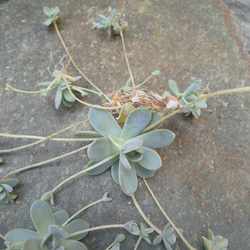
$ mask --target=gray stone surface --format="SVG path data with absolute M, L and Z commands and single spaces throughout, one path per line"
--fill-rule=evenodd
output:
M 125 37 L 132 70 L 137 83 L 141 82 L 157 68 L 162 73 L 148 83 L 147 87 L 161 94 L 168 89 L 168 79 L 174 79 L 183 91 L 193 80 L 202 79 L 204 88 L 207 84 L 214 91 L 236 87 L 249 86 L 250 62 L 243 35 L 237 20 L 224 3 L 218 0 L 199 1 L 195 0 L 184 0 L 104 1 L 100 0 L 90 1 L 47 1 L 13 0 L 0 2 L 0 53 L 1 57 L 0 110 L 0 132 L 5 133 L 38 135 L 45 136 L 87 118 L 88 108 L 76 103 L 72 109 L 61 107 L 56 111 L 53 102 L 54 93 L 44 99 L 34 95 L 6 92 L 4 86 L 8 83 L 20 89 L 32 90 L 37 89 L 36 83 L 52 79 L 47 70 L 48 65 L 52 69 L 65 53 L 53 28 L 43 26 L 44 16 L 41 8 L 46 5 L 52 7 L 58 5 L 61 10 L 59 24 L 62 35 L 77 64 L 105 93 L 118 89 L 125 84 L 129 76 L 126 66 L 119 37 L 115 37 L 111 42 L 106 41 L 102 31 L 91 31 L 92 22 L 96 20 L 96 13 L 108 14 L 110 6 L 125 14 L 125 19 L 129 22 L 130 27 Z M 199 250 L 203 249 L 201 236 L 206 234 L 208 228 L 229 239 L 229 250 L 246 250 L 250 248 L 250 187 L 249 128 L 250 124 L 249 107 L 249 94 L 236 94 L 208 100 L 208 109 L 203 111 L 199 121 L 178 115 L 168 120 L 163 126 L 176 132 L 176 140 L 172 145 L 159 151 L 163 160 L 163 166 L 148 182 L 166 211 L 175 223 L 185 231 L 184 235 L 193 246 Z M 56 210 L 64 208 L 71 214 L 87 204 L 100 198 L 106 190 L 114 200 L 110 203 L 100 204 L 84 212 L 79 218 L 84 218 L 93 226 L 105 224 L 122 223 L 132 219 L 139 223 L 143 221 L 130 198 L 123 194 L 119 187 L 113 182 L 109 170 L 102 175 L 93 177 L 82 176 L 66 184 L 55 194 L 56 204 L 52 209 Z M 33 170 L 17 175 L 21 182 L 16 191 L 18 199 L 16 204 L 0 204 L 0 233 L 4 234 L 10 230 L 18 227 L 33 228 L 29 215 L 29 208 L 33 201 L 69 176 L 81 170 L 87 162 L 86 151 L 77 154 Z M 14 153 L 2 155 L 4 162 L 1 166 L 4 171 L 2 175 L 14 169 L 54 157 L 80 147 L 84 143 L 69 143 L 47 142 L 40 145 Z M 137 239 L 121 230 L 104 230 L 90 233 L 84 242 L 90 249 L 105 249 L 112 241 L 118 232 L 127 234 L 121 249 L 133 249 Z M 143 210 L 153 223 L 162 228 L 167 223 L 141 181 L 136 196 Z M 1 148 L 9 148 L 24 144 L 31 141 L 9 138 L 1 138 Z M 152 247 L 142 242 L 138 249 L 163 249 L 162 245 Z M 86 125 L 75 128 L 62 136 L 72 136 L 73 132 L 90 128 Z M 98 98 L 90 96 L 85 99 L 91 103 L 100 102 Z M 183 243 L 179 240 L 174 249 L 186 249 Z M 79 75 L 71 65 L 68 70 L 74 75 Z M 86 87 L 87 83 L 83 79 L 79 84 Z M 4 249 L 3 241 L 0 241 L 0 249 Z

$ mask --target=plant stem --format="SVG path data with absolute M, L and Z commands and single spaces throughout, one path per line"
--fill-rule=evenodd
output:
M 20 92 L 18 93 L 23 93 L 34 94 L 47 92 L 56 87 L 58 86 L 52 87 L 54 88 L 47 89 L 36 91 L 30 91 L 20 90 L 13 87 L 9 85 L 6 85 L 11 87 L 11 91 Z
M 193 250 L 197 250 L 191 246 L 188 242 L 183 235 L 175 225 L 169 217 L 165 212 L 163 208 L 161 206 L 153 192 L 149 186 L 146 180 L 143 177 L 143 180 L 146 186 L 153 198 L 159 208 L 165 217 L 169 222 L 178 234 L 188 248 L 188 249 Z
M 134 250 L 138 250 L 137 249 L 142 239 L 142 237 L 141 235 L 138 239 L 134 248 Z
M 82 213 L 82 212 L 90 207 L 95 205 L 103 201 L 102 197 L 101 199 L 97 200 L 98 201 L 93 202 L 90 204 L 89 204 L 78 211 L 74 214 L 67 220 L 61 225 L 64 226 L 67 224 L 79 214 Z
M 47 137 L 40 137 L 40 140 L 37 141 L 29 144 L 14 148 L 10 149 L 0 150 L 0 153 L 7 153 L 15 151 L 26 148 L 33 146 L 47 140 L 50 140 L 57 135 L 66 131 L 72 128 L 82 124 L 88 121 L 89 120 L 85 120 L 85 121 L 80 122 L 72 125 L 59 131 L 54 133 Z M 84 139 L 84 141 L 90 141 L 94 139 L 92 139 Z M 35 139 L 33 136 L 29 139 Z M 57 138 L 60 139 L 65 139 L 63 138 Z M 75 139 L 78 141 L 79 141 L 79 139 Z M 2 135 L 0 132 L 0 136 Z M 72 139 L 69 140 L 72 141 Z M 83 141 L 82 138 L 81 141 Z M 7 133 L 6 135 L 8 135 Z M 11 137 L 10 135 L 9 137 Z M 25 138 L 27 138 L 26 136 Z
M 76 177 L 80 176 L 82 174 L 99 166 L 115 157 L 117 155 L 113 155 L 113 156 L 108 157 L 105 159 L 92 166 L 85 169 L 69 177 L 63 181 L 59 184 L 52 190 L 50 191 L 53 193 L 63 185 L 69 181 L 75 178 Z
M 92 138 L 84 138 L 80 139 L 79 137 L 79 139 L 75 138 L 51 138 L 47 139 L 48 137 L 39 136 L 25 135 L 8 134 L 6 133 L 0 133 L 0 136 L 5 137 L 7 137 L 19 139 L 29 139 L 40 140 L 44 139 L 52 141 L 91 141 L 94 139 Z M 0 150 L 0 154 L 1 153 L 5 150 Z
M 182 110 L 187 108 L 196 103 L 202 100 L 217 96 L 228 94 L 241 93 L 250 92 L 250 87 L 245 87 L 241 88 L 237 88 L 225 90 L 219 91 L 205 95 L 204 95 L 197 99 L 191 102 L 187 105 L 171 113 L 159 120 L 157 122 L 150 126 L 145 128 L 142 132 L 143 133 L 144 133 L 150 130 L 161 123 L 165 120 L 174 115 L 178 113 L 181 113 Z
M 130 76 L 132 82 L 134 93 L 136 93 L 136 89 L 134 80 L 132 72 L 130 67 L 129 60 L 127 54 L 124 40 L 123 33 L 122 29 L 120 27 L 120 34 L 122 42 L 124 53 L 126 61 L 126 62 Z
M 135 88 L 139 88 L 140 87 L 152 78 L 154 75 L 151 74 L 148 78 L 141 83 L 135 86 Z
M 137 201 L 134 195 L 134 194 L 131 196 L 136 207 L 140 214 L 149 226 L 155 230 L 153 231 L 155 231 L 159 234 L 160 234 L 163 232 L 153 224 L 147 217 L 142 210 Z
M 109 101 L 111 100 L 105 95 L 106 94 L 102 92 L 88 77 L 81 71 L 74 61 L 65 44 L 63 39 L 58 28 L 56 21 L 54 19 L 53 24 L 54 26 L 58 36 L 68 56 L 70 60 L 74 66 L 78 71 L 85 79 L 88 83 L 92 85 L 97 91 L 102 93 L 105 98 Z
M 82 234 L 92 231 L 105 229 L 116 228 L 122 228 L 126 225 L 124 224 L 113 224 L 111 225 L 104 225 L 90 228 L 86 229 L 70 234 L 69 234 L 68 238 L 70 238 L 76 236 L 80 234 Z
M 104 107 L 100 105 L 96 105 L 90 104 L 81 100 L 77 97 L 75 95 L 72 91 L 65 77 L 65 76 L 62 75 L 62 77 L 67 88 L 72 97 L 74 97 L 78 102 L 83 104 L 87 106 L 89 106 L 95 108 L 108 110 L 106 109 L 114 109 L 121 108 L 121 106 L 119 107 Z
M 0 238 L 3 238 L 1 239 L 5 240 L 5 237 L 1 234 L 0 233 Z
M 6 179 L 13 175 L 23 171 L 31 169 L 48 163 L 61 159 L 67 156 L 71 155 L 87 148 L 88 148 L 90 144 L 88 145 L 87 145 L 83 147 L 78 149 L 62 155 L 56 157 L 51 159 L 34 164 L 21 168 L 11 172 L 4 177 L 2 178 L 5 179 Z

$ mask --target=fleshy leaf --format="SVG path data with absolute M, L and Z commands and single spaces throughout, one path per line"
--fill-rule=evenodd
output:
M 151 114 L 152 117 L 148 125 L 146 126 L 148 127 L 154 124 L 159 121 L 159 120 L 163 118 L 163 114 L 159 112 L 155 111 L 152 111 Z M 162 122 L 156 126 L 152 129 L 150 131 L 154 129 L 156 129 L 162 126 L 163 122 Z
M 121 129 L 118 123 L 108 111 L 101 109 L 91 108 L 89 112 L 89 119 L 91 124 L 95 129 L 98 132 L 104 136 L 115 135 L 113 136 L 120 137 L 121 131 Z
M 111 174 L 113 179 L 116 184 L 120 185 L 119 178 L 119 161 L 117 161 L 112 165 L 111 170 Z
M 89 228 L 89 223 L 85 221 L 80 219 L 75 219 L 77 220 L 74 220 L 69 223 L 65 226 L 62 227 L 69 233 L 67 234 L 69 234 Z M 88 232 L 81 234 L 71 237 L 70 238 L 70 239 L 75 240 L 80 240 L 84 238 L 85 236 L 86 238 L 87 233 Z
M 138 163 L 145 168 L 151 170 L 155 170 L 161 167 L 162 163 L 161 158 L 157 152 L 156 151 L 146 147 L 141 147 L 144 152 L 142 158 Z
M 36 229 L 40 236 L 41 237 L 45 236 L 48 232 L 48 229 L 51 224 L 55 224 L 54 216 L 50 207 L 45 201 L 37 200 L 32 205 L 30 209 L 30 212 L 31 218 Z
M 120 159 L 119 159 L 121 164 L 122 164 L 123 167 L 127 169 L 131 169 L 132 168 L 130 162 L 128 160 L 126 155 L 122 152 L 120 154 Z
M 124 149 L 121 151 L 124 153 L 128 153 L 134 150 L 139 149 L 142 144 L 143 144 L 143 141 L 137 138 L 134 138 L 130 139 L 126 141 L 123 143 Z
M 47 250 L 47 246 L 45 249 L 45 247 L 41 248 L 40 245 L 40 241 L 42 240 L 35 238 L 31 238 L 27 240 L 26 240 L 23 245 L 22 248 L 22 250 Z
M 65 89 L 63 92 L 63 95 L 65 99 L 69 102 L 74 102 L 75 100 L 75 99 L 70 93 L 68 90 L 69 89 Z
M 121 109 L 119 115 L 117 119 L 118 122 L 124 122 L 126 121 L 127 117 L 131 111 L 135 109 L 135 108 L 132 104 L 126 103 Z
M 130 233 L 134 235 L 138 235 L 136 236 L 140 235 L 140 230 L 136 223 L 132 221 L 128 221 L 128 222 L 124 224 L 124 229 L 128 231 Z
M 172 92 L 177 96 L 181 95 L 180 94 L 179 89 L 178 91 L 178 87 L 175 81 L 171 80 L 169 80 L 169 86 Z
M 59 87 L 58 86 L 55 98 L 55 105 L 56 109 L 58 109 L 60 105 L 62 98 L 62 89 L 61 91 Z
M 61 226 L 62 226 L 63 223 L 68 220 L 69 216 L 68 212 L 65 210 L 60 210 L 56 212 L 53 215 L 55 220 L 55 224 Z
M 48 229 L 48 231 L 49 233 L 54 235 L 55 236 L 59 239 L 64 239 L 68 238 L 69 235 L 65 229 L 60 227 L 61 226 L 55 225 L 50 225 Z
M 81 138 L 99 138 L 103 136 L 97 132 L 93 131 L 79 131 L 73 134 L 76 135 L 74 136 Z
M 60 245 L 64 247 L 65 250 L 87 250 L 87 248 L 83 243 L 79 242 L 80 241 L 65 239 L 67 240 L 62 240 L 60 241 Z
M 90 175 L 97 175 L 102 173 L 108 169 L 116 160 L 117 162 L 118 156 L 115 156 L 115 157 L 99 166 L 91 170 L 90 170 L 86 172 Z M 90 161 L 87 166 L 87 168 L 88 168 L 96 164 L 101 161 Z
M 116 11 L 117 10 L 113 9 L 110 14 L 110 19 L 112 22 L 115 16 Z
M 135 162 L 133 164 L 134 169 L 135 167 L 136 173 L 137 175 L 142 178 L 149 178 L 153 176 L 155 172 L 155 170 L 150 170 L 143 167 L 139 164 L 139 163 Z
M 10 231 L 5 235 L 5 239 L 6 243 L 10 242 L 12 243 L 16 243 L 23 242 L 30 238 L 40 238 L 37 232 L 25 229 L 15 229 Z
M 89 158 L 95 161 L 99 161 L 104 159 L 110 156 L 115 155 L 120 153 L 119 149 L 108 139 L 110 138 L 101 138 L 96 140 L 90 145 L 90 146 L 88 149 L 88 154 Z
M 127 195 L 131 195 L 136 191 L 138 183 L 138 181 L 135 169 L 134 168 L 128 169 L 122 166 L 121 162 L 120 161 L 119 168 L 119 182 L 122 189 Z
M 149 110 L 145 108 L 138 108 L 130 112 L 129 116 L 127 118 L 122 131 L 121 138 L 127 140 L 136 136 L 140 134 L 141 132 L 147 125 L 150 122 L 151 118 L 151 114 Z
M 134 162 L 138 162 L 142 159 L 143 155 L 143 153 L 137 151 L 133 151 L 131 152 L 130 152 L 126 154 L 129 160 L 130 161 Z
M 164 147 L 172 143 L 175 137 L 175 135 L 172 131 L 165 129 L 159 129 L 137 136 L 136 138 L 143 140 L 143 146 L 151 148 L 159 148 Z
M 185 96 L 192 92 L 197 92 L 195 91 L 199 90 L 200 87 L 202 82 L 201 80 L 196 80 L 198 81 L 193 82 L 185 91 L 183 94 L 183 96 Z

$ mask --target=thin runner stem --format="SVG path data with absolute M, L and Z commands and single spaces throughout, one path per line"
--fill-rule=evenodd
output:
M 169 222 L 178 234 L 185 244 L 190 250 L 195 250 L 197 249 L 193 248 L 185 238 L 183 235 L 175 225 L 168 215 L 166 214 L 164 210 L 161 206 L 153 192 L 149 186 L 146 180 L 143 177 L 143 180 L 146 186 L 153 198 L 159 208 L 165 217 Z
M 31 169 L 48 163 L 58 160 L 73 154 L 85 149 L 89 147 L 90 143 L 89 145 L 87 145 L 76 150 L 70 152 L 63 155 L 58 156 L 54 158 L 34 164 L 30 165 L 27 166 L 16 170 L 11 172 L 5 176 L 4 175 L 3 179 L 6 179 L 13 175 L 23 171 Z
M 153 231 L 155 231 L 159 234 L 160 234 L 163 232 L 153 224 L 147 217 L 142 210 L 137 201 L 134 195 L 134 194 L 131 196 L 134 203 L 136 207 L 140 214 L 149 226 L 155 230 Z
M 38 141 L 25 145 L 18 147 L 10 149 L 8 149 L 0 150 L 0 153 L 7 153 L 15 151 L 26 148 L 30 147 L 43 142 L 47 140 L 51 140 L 51 139 L 59 134 L 60 134 L 70 129 L 80 125 L 87 122 L 89 120 L 84 120 L 84 121 L 74 124 L 57 132 L 54 133 L 47 137 L 38 137 L 39 139 Z M 31 137 L 27 137 L 27 135 L 25 138 L 36 139 L 38 138 Z M 84 139 L 84 141 L 91 141 L 94 139 Z M 57 138 L 60 139 L 65 139 L 63 138 Z M 75 139 L 78 141 L 79 141 L 79 139 Z M 0 136 L 2 135 L 0 132 Z M 72 139 L 69 140 L 72 141 Z M 83 139 L 80 140 L 83 141 Z M 10 137 L 12 136 L 7 136 Z M 6 135 L 8 135 L 7 133 Z
M 120 29 L 120 34 L 122 41 L 123 48 L 126 61 L 126 62 L 130 76 L 132 82 L 134 93 L 136 93 L 136 89 L 134 80 L 132 72 L 130 67 L 129 60 L 127 54 L 124 40 L 123 33 L 122 29 Z
M 106 94 L 105 96 L 105 93 L 98 88 L 87 76 L 81 71 L 74 61 L 70 53 L 67 48 L 61 35 L 57 24 L 55 20 L 54 19 L 53 24 L 54 26 L 58 36 L 68 56 L 70 60 L 74 66 L 78 71 L 85 79 L 89 84 L 90 84 L 98 91 L 109 101 L 110 101 L 110 100 Z

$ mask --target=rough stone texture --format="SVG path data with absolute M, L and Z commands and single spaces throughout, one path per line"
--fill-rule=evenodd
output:
M 250 1 L 248 0 L 223 0 L 224 3 L 226 3 L 234 15 L 235 15 L 239 22 L 240 28 L 242 31 L 242 32 L 246 39 L 246 47 L 249 51 L 250 49 Z
M 168 89 L 168 79 L 174 79 L 183 91 L 193 80 L 202 79 L 204 88 L 207 84 L 214 91 L 236 87 L 249 86 L 250 63 L 249 56 L 244 46 L 245 40 L 239 28 L 238 22 L 224 3 L 218 0 L 182 0 L 106 1 L 100 0 L 62 1 L 49 1 L 14 0 L 1 2 L 0 9 L 1 63 L 0 74 L 2 78 L 0 86 L 0 129 L 2 133 L 41 135 L 45 136 L 87 118 L 88 108 L 76 103 L 72 109 L 61 107 L 56 111 L 53 102 L 54 93 L 44 99 L 36 95 L 29 95 L 5 91 L 5 83 L 10 84 L 20 89 L 32 90 L 37 89 L 36 83 L 52 79 L 47 70 L 48 65 L 52 71 L 54 66 L 65 53 L 53 28 L 47 28 L 42 24 L 45 19 L 41 8 L 46 5 L 52 7 L 58 5 L 61 10 L 59 24 L 62 35 L 77 64 L 105 93 L 122 87 L 129 78 L 119 36 L 110 42 L 105 40 L 105 35 L 100 31 L 91 31 L 92 22 L 96 20 L 96 13 L 108 14 L 110 5 L 124 15 L 131 26 L 125 36 L 131 66 L 137 83 L 141 82 L 157 68 L 162 73 L 148 83 L 147 87 L 161 94 Z M 250 124 L 249 107 L 249 94 L 239 94 L 219 97 L 208 101 L 208 109 L 202 112 L 202 116 L 198 121 L 178 115 L 168 120 L 163 126 L 176 132 L 176 140 L 172 145 L 159 151 L 163 160 L 163 167 L 148 181 L 163 207 L 178 227 L 184 228 L 185 236 L 192 245 L 198 249 L 203 250 L 201 236 L 206 234 L 208 228 L 229 239 L 229 250 L 241 249 L 246 250 L 250 248 L 250 217 L 249 128 Z M 71 214 L 87 204 L 100 198 L 106 190 L 114 200 L 110 203 L 99 204 L 83 213 L 79 218 L 84 218 L 93 226 L 105 224 L 123 223 L 133 218 L 139 224 L 142 220 L 130 198 L 123 194 L 119 187 L 113 182 L 109 170 L 102 175 L 93 177 L 82 176 L 63 186 L 55 195 L 56 200 L 55 211 L 64 208 Z M 17 189 L 18 199 L 16 204 L 0 204 L 0 233 L 4 234 L 10 230 L 18 227 L 33 228 L 29 216 L 29 208 L 33 201 L 69 176 L 81 170 L 88 160 L 85 151 L 33 170 L 17 175 L 21 182 Z M 83 143 L 69 143 L 47 142 L 32 148 L 4 155 L 3 173 L 65 153 L 84 145 Z M 127 234 L 121 249 L 133 249 L 137 239 L 121 230 L 92 231 L 83 242 L 91 249 L 105 249 L 112 241 L 118 232 Z M 144 212 L 160 229 L 167 223 L 141 181 L 136 196 Z M 31 141 L 9 138 L 1 138 L 1 148 L 9 148 L 24 144 Z M 138 249 L 163 249 L 162 245 L 152 247 L 142 242 Z M 89 129 L 89 125 L 83 125 L 63 135 L 70 136 L 77 130 Z M 100 102 L 98 98 L 90 96 L 85 100 L 92 103 Z M 183 243 L 179 240 L 174 249 L 186 249 Z M 79 75 L 71 65 L 68 70 L 74 75 Z M 78 83 L 86 87 L 86 80 Z M 0 249 L 5 248 L 0 240 Z

